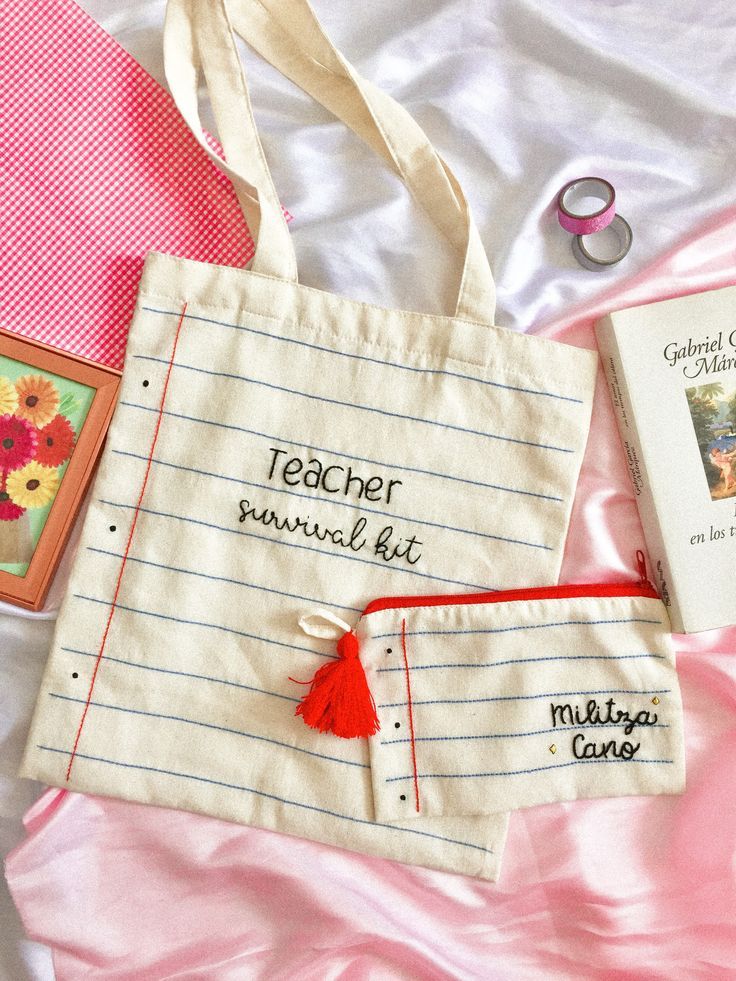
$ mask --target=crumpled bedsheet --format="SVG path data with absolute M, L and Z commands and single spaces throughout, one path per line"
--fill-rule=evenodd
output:
M 207 818 L 48 790 L 27 815 L 27 837 L 7 861 L 8 879 L 29 935 L 52 947 L 57 978 L 358 979 L 420 978 L 501 979 L 717 979 L 733 977 L 736 949 L 736 628 L 676 639 L 686 727 L 688 786 L 683 797 L 600 800 L 533 808 L 513 814 L 500 882 L 494 884 L 390 863 Z M 475 4 L 422 0 L 407 5 L 315 5 L 330 31 L 361 69 L 412 109 L 463 179 L 498 279 L 500 322 L 593 347 L 591 321 L 608 309 L 736 282 L 736 209 L 721 210 L 736 199 L 732 157 L 736 125 L 735 14 L 723 4 L 707 12 L 697 4 L 560 2 Z M 451 277 L 432 231 L 358 146 L 259 68 L 255 78 L 277 86 L 260 120 L 281 147 L 288 132 L 290 147 L 274 169 L 284 202 L 293 213 L 304 282 L 386 304 L 441 310 Z M 561 582 L 629 577 L 643 537 L 601 378 Z M 0 789 L 2 848 L 18 838 L 12 822 L 37 788 L 12 779 L 48 639 L 49 623 L 4 616 L 0 624 L 3 765 Z M 555 225 L 549 202 L 559 185 L 586 170 L 611 178 L 635 233 L 634 250 L 624 266 L 601 276 L 575 268 L 566 234 Z M 12 979 L 52 977 L 45 952 L 24 942 L 4 905 L 2 970 Z M 84 5 L 124 39 L 131 24 L 159 24 L 160 4 L 89 2 Z M 341 167 L 356 177 L 346 190 Z

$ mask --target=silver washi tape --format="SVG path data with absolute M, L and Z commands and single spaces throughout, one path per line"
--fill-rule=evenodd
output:
M 619 263 L 628 253 L 632 245 L 633 235 L 630 225 L 621 215 L 617 214 L 607 227 L 617 236 L 619 246 L 618 250 L 613 256 L 601 257 L 591 251 L 590 246 L 598 233 L 587 236 L 579 234 L 572 237 L 572 251 L 580 265 L 592 271 L 603 271 Z

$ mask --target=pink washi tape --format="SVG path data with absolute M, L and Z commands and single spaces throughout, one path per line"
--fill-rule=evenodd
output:
M 598 177 L 586 177 L 573 180 L 564 185 L 557 196 L 558 219 L 561 226 L 570 233 L 577 235 L 588 235 L 606 228 L 612 221 L 615 215 L 615 190 L 611 183 Z M 602 207 L 591 211 L 589 202 L 591 198 L 602 201 Z

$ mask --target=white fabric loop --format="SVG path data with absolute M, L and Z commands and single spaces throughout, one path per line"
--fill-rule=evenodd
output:
M 317 608 L 303 615 L 298 622 L 299 626 L 305 634 L 315 638 L 335 640 L 339 639 L 343 634 L 351 632 L 352 628 L 343 620 L 329 611 L 321 608 Z M 321 620 L 332 626 L 316 623 L 314 620 Z

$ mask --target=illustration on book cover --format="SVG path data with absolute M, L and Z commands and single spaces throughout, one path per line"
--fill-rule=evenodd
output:
M 736 379 L 726 382 L 712 383 L 686 389 L 686 395 L 711 500 L 719 500 L 736 497 Z

